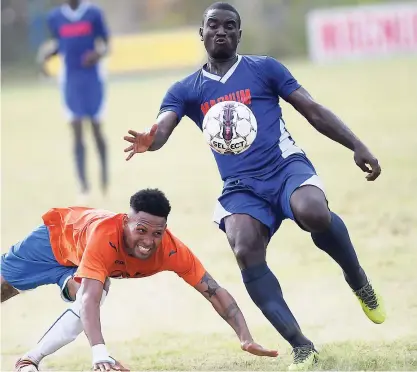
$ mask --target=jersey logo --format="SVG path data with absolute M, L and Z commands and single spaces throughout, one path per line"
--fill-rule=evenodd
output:
M 169 253 L 169 257 L 172 255 L 177 253 L 177 250 L 171 250 Z
M 125 263 L 125 262 L 120 260 L 116 260 L 115 263 L 116 264 L 120 265 L 124 265 Z
M 117 251 L 118 251 L 117 247 L 111 242 L 109 240 L 109 245 L 114 249 Z
M 204 116 L 207 113 L 209 109 L 217 103 L 225 101 L 233 101 L 242 103 L 246 105 L 250 105 L 252 103 L 251 100 L 251 93 L 250 89 L 246 89 L 244 90 L 240 90 L 220 97 L 216 99 L 205 102 L 201 105 L 201 110 Z
M 66 38 L 76 37 L 87 36 L 92 34 L 92 25 L 90 22 L 82 21 L 83 22 L 78 22 L 66 24 L 62 25 L 59 29 L 59 33 L 61 37 Z

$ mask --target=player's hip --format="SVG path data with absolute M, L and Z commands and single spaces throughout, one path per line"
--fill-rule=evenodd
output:
M 319 188 L 324 191 L 323 185 L 312 164 L 304 155 L 294 154 L 274 170 L 263 176 L 246 176 L 228 179 L 225 182 L 223 190 L 218 200 L 214 214 L 214 221 L 218 223 L 223 230 L 225 229 L 224 220 L 227 216 L 234 214 L 247 214 L 263 223 L 269 229 L 271 237 L 279 227 L 282 221 L 288 218 L 294 220 L 294 216 L 291 209 L 290 200 L 292 194 L 296 189 L 305 185 L 312 185 Z
M 40 225 L 23 239 L 11 247 L 9 251 L 1 256 L 1 273 L 5 280 L 18 290 L 27 290 L 35 288 L 41 285 L 52 284 L 61 284 L 70 276 L 75 272 L 76 268 L 61 265 L 56 258 L 51 245 L 49 231 L 45 225 Z
M 280 157 L 277 161 L 269 163 L 267 167 L 255 172 L 241 173 L 240 175 L 229 177 L 224 180 L 222 195 L 237 191 L 241 191 L 245 190 L 251 192 L 268 201 L 270 200 L 273 195 L 279 192 L 289 178 L 300 175 L 311 176 L 316 175 L 316 171 L 313 165 L 304 153 L 295 153 L 286 158 Z

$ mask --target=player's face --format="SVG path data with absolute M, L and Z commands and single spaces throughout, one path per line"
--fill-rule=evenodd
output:
M 241 36 L 241 32 L 236 14 L 228 10 L 218 9 L 209 10 L 205 18 L 203 26 L 200 30 L 200 35 L 204 43 L 208 55 L 214 59 L 227 59 L 233 57 L 236 53 L 237 47 Z
M 141 211 L 137 213 L 131 210 L 124 225 L 124 240 L 127 253 L 141 260 L 145 260 L 152 256 L 158 248 L 161 243 L 163 235 L 166 229 L 166 218 L 155 216 Z

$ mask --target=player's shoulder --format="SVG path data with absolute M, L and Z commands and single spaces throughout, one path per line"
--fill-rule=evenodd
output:
M 103 13 L 103 9 L 96 4 L 88 3 L 87 6 L 87 11 L 94 14 L 101 14 Z
M 62 4 L 61 6 L 57 6 L 51 9 L 47 14 L 47 18 L 50 19 L 56 19 L 60 17 L 62 17 Z
M 191 252 L 189 248 L 177 237 L 168 229 L 166 229 L 162 241 L 162 245 L 164 250 L 164 254 L 165 258 L 169 258 L 174 255 L 180 256 L 184 253 L 189 253 Z
M 244 54 L 246 55 L 242 55 L 242 60 L 251 65 L 255 65 L 257 67 L 261 66 L 265 66 L 271 64 L 280 63 L 275 58 L 268 55 L 256 55 Z
M 182 87 L 187 88 L 194 86 L 196 81 L 198 80 L 201 74 L 201 69 L 200 69 L 186 76 L 178 81 L 177 80 L 177 84 L 181 85 Z

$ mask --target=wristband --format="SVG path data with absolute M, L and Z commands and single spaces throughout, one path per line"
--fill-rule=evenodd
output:
M 115 360 L 109 356 L 107 349 L 105 345 L 106 344 L 98 344 L 93 346 L 92 345 L 93 362 L 93 366 L 98 363 L 108 363 L 113 365 L 115 364 Z

